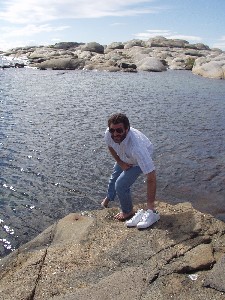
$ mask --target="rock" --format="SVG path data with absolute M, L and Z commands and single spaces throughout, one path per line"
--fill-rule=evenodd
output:
M 145 57 L 147 58 L 143 58 L 139 63 L 138 61 L 137 66 L 138 70 L 146 71 L 157 72 L 166 71 L 166 68 L 161 61 L 155 58 L 151 57 Z
M 200 43 L 195 44 L 193 45 L 194 49 L 203 50 L 209 50 L 210 49 L 207 45 Z
M 91 60 L 92 56 L 93 58 L 93 53 L 92 53 L 89 51 L 82 51 L 80 50 L 76 52 L 76 53 L 78 57 L 78 58 L 83 59 L 86 61 L 89 60 Z
M 106 53 L 107 53 L 113 50 L 118 49 L 124 49 L 124 44 L 121 42 L 114 42 L 110 44 L 106 47 L 105 52 Z
M 144 41 L 137 39 L 133 39 L 135 40 L 128 41 L 126 44 L 125 42 L 124 49 L 129 49 L 135 46 L 141 47 L 145 47 L 146 43 Z
M 70 42 L 59 42 L 61 43 L 56 43 L 53 47 L 56 49 L 63 49 L 67 50 L 71 48 L 76 48 L 82 45 L 84 45 L 84 43 Z
M 72 213 L 51 226 L 41 234 L 31 241 L 1 260 L 0 271 L 0 299 L 9 300 L 13 299 L 54 300 L 87 299 L 93 300 L 100 299 L 106 300 L 123 299 L 159 300 L 172 299 L 211 299 L 218 300 L 223 298 L 224 273 L 225 237 L 225 224 L 209 215 L 203 214 L 197 211 L 188 203 L 184 203 L 173 206 L 159 201 L 157 206 L 161 216 L 160 222 L 145 230 L 137 230 L 137 228 L 126 228 L 123 223 L 114 220 L 113 216 L 119 209 L 113 208 L 80 214 Z M 196 280 L 191 279 L 190 272 L 195 276 Z M 140 203 L 135 209 L 143 207 Z
M 42 69 L 51 68 L 56 69 L 82 69 L 108 71 L 136 72 L 141 71 L 150 71 L 154 72 L 164 71 L 168 69 L 179 70 L 191 70 L 194 74 L 210 78 L 220 79 L 224 79 L 224 52 L 218 48 L 210 49 L 208 46 L 201 43 L 193 44 L 189 44 L 186 40 L 176 39 L 168 39 L 162 36 L 158 36 L 145 41 L 136 39 L 125 42 L 114 42 L 106 46 L 101 45 L 95 42 L 87 43 L 67 42 L 63 42 L 48 46 L 30 47 L 21 47 L 13 49 L 1 54 L 0 61 L 0 67 L 4 68 L 15 67 L 15 57 L 20 65 L 35 67 Z M 123 64 L 136 65 L 137 68 L 121 67 Z
M 184 40 L 174 39 L 168 39 L 164 37 L 158 36 L 159 37 L 151 38 L 145 44 L 149 47 L 169 47 L 184 48 L 187 43 L 188 45 L 188 42 Z
M 212 60 L 208 61 L 205 59 L 196 59 L 195 63 L 193 67 L 192 72 L 197 75 L 201 75 L 201 76 L 210 78 L 219 79 L 225 79 L 225 57 L 223 54 L 223 56 L 212 58 Z
M 132 61 L 136 64 L 137 64 L 141 61 L 146 58 L 153 57 L 151 56 L 152 54 L 152 50 L 148 48 L 149 49 L 147 49 L 140 47 L 135 46 L 133 47 L 129 50 L 128 49 L 128 54 Z
M 213 288 L 222 292 L 225 292 L 225 278 L 224 274 L 225 266 L 225 255 L 223 255 L 220 260 L 216 263 L 212 270 L 207 274 L 204 284 L 205 287 L 209 287 Z
M 118 66 L 125 69 L 127 68 L 131 68 L 135 69 L 138 67 L 134 64 L 131 64 L 123 62 L 124 63 L 122 63 Z
M 88 43 L 81 47 L 82 51 L 87 51 L 94 52 L 102 54 L 104 53 L 104 46 L 103 46 L 98 43 L 94 42 L 89 42 L 91 43 Z
M 188 273 L 197 271 L 210 269 L 210 268 L 215 262 L 212 251 L 212 248 L 210 244 L 201 244 L 197 246 L 190 250 L 185 253 L 183 258 L 178 261 L 172 262 L 170 263 L 169 267 L 165 266 L 166 267 L 162 269 L 160 273 L 161 275 L 170 274 L 174 272 L 181 273 Z M 203 241 L 207 243 L 207 240 Z M 204 253 L 204 255 L 201 254 Z
M 169 65 L 169 68 L 175 70 L 181 70 L 185 69 L 186 65 L 185 59 L 182 57 L 176 57 L 178 58 L 174 58 L 173 61 L 172 59 Z
M 104 55 L 104 59 L 109 60 L 111 60 L 115 62 L 119 61 L 123 59 L 122 53 L 117 51 L 111 51 L 109 52 Z
M 116 72 L 120 71 L 120 68 L 118 66 L 114 66 L 106 64 L 88 64 L 84 66 L 84 70 L 96 70 L 101 71 Z
M 56 70 L 72 70 L 79 69 L 83 68 L 85 64 L 84 60 L 79 59 L 65 58 L 59 58 L 57 59 L 51 59 L 41 63 L 37 65 L 37 67 L 46 69 L 50 68 Z
M 187 51 L 187 49 L 184 53 L 184 55 L 186 55 L 194 57 L 200 57 L 204 56 L 204 54 L 200 52 L 199 51 L 194 49 L 190 49 L 190 50 Z
M 169 64 L 169 68 L 175 70 L 192 70 L 195 60 L 195 58 L 188 56 L 184 55 L 180 57 L 177 57 L 171 60 Z

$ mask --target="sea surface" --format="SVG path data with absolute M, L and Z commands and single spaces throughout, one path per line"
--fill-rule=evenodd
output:
M 160 73 L 141 72 L 137 73 L 115 73 L 88 71 L 43 71 L 32 69 L 0 69 L 0 255 L 4 255 L 17 248 L 20 244 L 25 243 L 59 219 L 72 212 L 84 212 L 94 209 L 101 209 L 100 202 L 105 195 L 109 176 L 114 163 L 108 152 L 103 138 L 109 116 L 116 112 L 126 113 L 130 120 L 132 126 L 142 131 L 154 143 L 154 159 L 158 178 L 157 199 L 173 204 L 188 201 L 200 211 L 209 213 L 225 222 L 225 81 L 209 79 L 194 75 L 189 71 L 168 71 Z M 145 177 L 141 176 L 133 188 L 134 203 L 146 201 L 146 188 Z

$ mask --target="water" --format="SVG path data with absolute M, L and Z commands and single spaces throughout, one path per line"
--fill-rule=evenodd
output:
M 225 81 L 212 80 L 196 76 L 187 71 L 169 71 L 161 73 L 117 73 L 78 71 L 44 71 L 29 69 L 8 69 L 0 72 L 0 168 L 0 254 L 4 255 L 35 236 L 58 219 L 72 212 L 99 209 L 99 202 L 104 197 L 113 161 L 107 150 L 103 137 L 109 115 L 116 112 L 123 112 L 128 115 L 132 126 L 140 130 L 150 138 L 155 148 L 154 159 L 157 170 L 158 182 L 157 198 L 172 203 L 190 201 L 194 207 L 204 212 L 209 212 L 218 218 L 224 219 L 225 213 L 225 94 Z M 145 179 L 143 175 L 135 185 L 133 193 L 135 202 L 145 202 Z

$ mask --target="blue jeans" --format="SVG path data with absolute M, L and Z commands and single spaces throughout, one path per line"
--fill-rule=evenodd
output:
M 109 180 L 108 188 L 107 197 L 110 201 L 113 201 L 117 195 L 119 199 L 121 208 L 123 213 L 129 213 L 131 212 L 133 208 L 131 194 L 130 188 L 135 181 L 142 172 L 139 166 L 136 166 L 132 167 L 125 171 L 123 171 L 121 167 L 116 163 L 114 166 L 112 174 Z

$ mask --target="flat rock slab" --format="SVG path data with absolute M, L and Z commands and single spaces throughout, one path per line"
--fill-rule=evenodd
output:
M 43 300 L 98 299 L 104 300 L 127 299 L 180 299 L 222 299 L 224 290 L 217 284 L 211 282 L 215 274 L 223 274 L 225 249 L 225 224 L 209 215 L 203 214 L 197 211 L 188 203 L 179 204 L 174 206 L 160 202 L 157 207 L 161 215 L 160 221 L 146 230 L 139 230 L 135 228 L 126 228 L 124 223 L 114 220 L 113 216 L 118 212 L 118 208 L 113 208 L 89 212 L 84 215 L 80 214 L 70 214 L 47 229 L 41 234 L 31 241 L 1 260 L 0 273 L 0 300 L 23 299 Z M 143 208 L 141 204 L 136 206 L 136 209 Z M 190 274 L 195 276 L 190 278 Z

